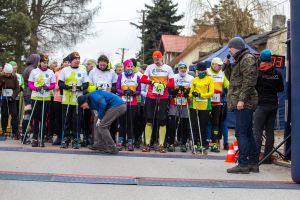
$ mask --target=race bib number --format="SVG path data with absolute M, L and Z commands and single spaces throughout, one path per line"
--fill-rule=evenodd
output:
M 156 87 L 153 86 L 153 89 L 152 93 L 155 94 L 163 95 L 164 94 L 164 90 L 158 91 Z
M 2 95 L 5 97 L 11 97 L 13 94 L 13 90 L 11 89 L 3 89 L 2 91 Z
M 207 102 L 208 100 L 203 98 L 197 97 L 196 98 L 196 102 Z
M 122 96 L 122 99 L 123 101 L 128 103 L 133 101 L 133 97 L 131 96 Z
M 212 102 L 215 103 L 220 103 L 221 101 L 221 94 L 220 93 L 216 93 L 216 95 L 215 93 L 211 99 Z
M 186 105 L 187 103 L 187 99 L 184 97 L 176 97 L 175 100 L 175 104 L 178 105 Z

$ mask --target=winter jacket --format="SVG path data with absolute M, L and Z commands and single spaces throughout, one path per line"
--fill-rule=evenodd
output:
M 198 77 L 194 78 L 190 86 L 190 91 L 189 96 L 191 99 L 191 103 L 190 107 L 197 110 L 210 110 L 212 109 L 211 104 L 211 97 L 213 96 L 214 92 L 214 82 L 212 77 L 208 75 L 205 76 L 205 77 L 201 79 Z M 194 97 L 192 93 L 195 92 L 196 92 L 200 94 L 201 95 L 200 99 L 199 97 Z
M 7 97 L 11 97 L 15 100 L 16 100 L 16 96 L 17 97 L 20 90 L 19 83 L 17 78 L 16 75 L 12 75 L 9 77 L 8 77 L 3 74 L 1 74 L 0 77 L 0 83 L 1 95 L 3 98 L 4 99 Z
M 31 91 L 28 85 L 28 81 L 31 71 L 35 68 L 36 68 L 40 60 L 40 55 L 38 54 L 33 54 L 29 56 L 26 61 L 26 65 L 27 65 L 25 69 L 23 74 L 24 80 L 24 86 L 23 96 L 26 97 L 30 97 L 31 95 Z
M 228 103 L 228 108 L 231 110 L 236 109 L 239 101 L 244 102 L 244 108 L 255 109 L 257 105 L 258 101 L 258 95 L 255 86 L 257 81 L 258 73 L 258 62 L 255 56 L 251 54 L 248 49 L 244 49 L 240 51 L 234 56 L 235 62 L 233 66 L 229 65 L 225 65 L 224 72 L 230 83 L 228 91 L 227 101 Z
M 101 119 L 103 118 L 107 110 L 114 108 L 121 105 L 125 104 L 121 98 L 114 94 L 113 93 L 101 90 L 97 90 L 93 92 L 91 92 L 88 96 L 88 103 L 91 110 L 96 110 L 98 113 L 98 118 Z
M 277 70 L 273 67 L 265 71 L 259 69 L 259 73 L 257 81 L 256 88 L 258 92 L 258 105 L 278 105 L 278 98 L 277 94 L 278 92 L 282 92 L 284 89 L 282 74 Z M 261 63 L 260 66 L 263 70 L 266 67 L 262 67 L 268 63 Z

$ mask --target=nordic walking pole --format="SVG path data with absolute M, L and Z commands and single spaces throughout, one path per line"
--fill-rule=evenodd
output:
M 160 94 L 158 94 L 157 103 L 157 112 L 156 116 L 157 114 L 156 119 L 156 127 L 157 125 L 156 130 L 156 139 L 158 146 L 159 144 L 159 134 L 158 136 L 159 128 L 159 118 L 158 120 L 160 105 L 159 106 L 160 102 Z
M 69 110 L 70 102 L 70 96 L 71 96 L 69 93 L 69 97 L 68 100 L 69 98 L 68 103 L 66 113 L 64 120 L 63 128 L 62 133 L 61 144 L 61 146 L 64 138 L 64 135 L 66 124 L 67 119 Z
M 197 118 L 198 128 L 200 141 L 201 149 L 201 154 L 203 154 L 202 138 L 201 133 L 201 129 L 199 119 L 198 110 L 195 109 Z
M 26 144 L 24 143 L 28 132 L 28 128 L 29 128 L 32 117 L 34 112 L 37 101 L 38 100 L 35 100 L 32 110 L 28 123 L 25 131 L 25 135 L 24 133 L 22 144 Z
M 43 128 L 44 124 L 44 108 L 45 100 L 43 95 L 44 93 L 44 89 L 42 88 L 40 92 L 41 95 L 42 93 L 42 100 L 43 98 L 42 103 L 42 118 L 40 132 L 40 137 L 39 146 L 42 147 L 43 141 L 43 130 L 44 126 Z
M 190 127 L 190 130 L 192 142 L 193 150 L 193 154 L 197 154 L 196 153 L 194 142 L 194 139 L 192 127 L 190 113 L 188 103 L 186 105 L 188 114 L 188 118 Z

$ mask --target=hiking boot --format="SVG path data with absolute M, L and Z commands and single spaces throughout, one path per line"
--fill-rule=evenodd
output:
M 187 152 L 187 150 L 186 145 L 181 145 L 180 147 L 180 151 L 183 152 Z
M 225 143 L 224 146 L 224 150 L 229 150 L 229 146 L 228 143 Z
M 175 152 L 175 148 L 174 145 L 169 145 L 168 147 L 168 151 L 171 152 Z
M 38 147 L 38 140 L 34 139 L 32 139 L 31 143 L 32 147 Z
M 68 148 L 70 140 L 69 142 L 69 139 L 64 139 L 61 144 L 61 147 L 59 148 Z
M 159 152 L 162 153 L 166 153 L 166 150 L 164 146 L 163 145 L 159 145 Z
M 80 143 L 77 139 L 73 139 L 72 144 L 72 148 L 75 149 L 79 149 L 80 147 Z
M 134 145 L 132 144 L 128 144 L 127 149 L 128 147 L 128 151 L 134 151 Z
M 102 151 L 100 151 L 101 153 L 112 154 L 118 154 L 118 152 L 119 152 L 117 147 L 113 146 L 108 146 L 107 148 Z
M 220 151 L 216 143 L 213 143 L 211 147 L 211 152 L 219 153 Z
M 249 174 L 250 172 L 249 168 L 250 167 L 246 166 L 237 165 L 231 168 L 227 169 L 227 173 L 243 174 Z
M 122 151 L 124 147 L 122 143 L 118 143 L 116 149 L 117 147 L 118 151 Z
M 142 150 L 142 152 L 150 152 L 150 146 L 149 145 L 145 145 Z
M 61 138 L 56 138 L 55 141 L 53 141 L 52 145 L 60 145 L 61 143 Z
M 45 146 L 44 142 L 40 143 L 39 142 L 39 147 L 45 147 Z
M 250 172 L 257 173 L 259 173 L 259 166 L 256 164 L 249 164 L 248 167 Z

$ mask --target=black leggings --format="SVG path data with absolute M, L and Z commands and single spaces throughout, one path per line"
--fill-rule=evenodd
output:
M 62 119 L 64 134 L 64 136 L 62 137 L 66 138 L 71 137 L 71 133 L 69 132 L 72 132 L 72 135 L 73 139 L 77 139 L 78 136 L 80 138 L 81 123 L 82 108 L 78 107 L 78 114 L 77 115 L 76 108 L 77 108 L 75 105 L 71 105 L 70 104 L 69 109 L 67 114 L 67 109 L 68 105 L 62 105 L 63 121 Z
M 132 106 L 128 106 L 127 104 L 127 109 L 126 113 L 122 115 L 119 119 L 120 124 L 119 137 L 125 138 L 124 139 L 125 141 L 126 137 L 126 132 L 127 134 L 127 139 L 133 139 L 134 133 L 133 134 L 134 128 L 134 123 L 133 121 L 135 117 L 137 109 L 137 107 L 136 105 Z
M 184 145 L 186 144 L 187 140 L 187 138 L 190 132 L 189 127 L 189 123 L 188 118 L 182 118 L 181 117 L 179 127 L 178 125 L 179 121 L 179 117 L 173 116 L 169 116 L 168 136 L 168 144 L 174 144 L 176 133 L 176 128 L 178 128 L 177 133 L 177 139 L 181 138 L 181 144 Z
M 191 120 L 195 144 L 200 143 L 199 129 L 198 127 L 197 116 L 197 112 L 200 124 L 201 137 L 202 141 L 202 145 L 206 145 L 207 143 L 206 139 L 207 137 L 207 131 L 209 116 L 209 111 L 207 110 L 200 110 L 190 109 Z
M 220 123 L 222 107 L 221 105 L 214 105 L 216 106 L 212 106 L 211 117 L 212 127 L 211 131 L 212 130 L 211 136 L 213 144 L 214 143 L 218 142 L 216 141 L 220 139 L 221 139 L 220 127 Z M 214 133 L 214 131 L 217 131 L 218 133 L 216 136 Z
M 47 129 L 46 128 L 46 118 L 48 113 L 49 107 L 49 101 L 44 101 L 44 111 L 43 108 L 43 101 L 37 101 L 36 104 L 35 108 L 33 112 L 33 117 L 32 115 L 34 122 L 33 135 L 33 139 L 38 139 L 41 130 L 40 129 L 43 122 L 43 127 L 42 133 L 43 137 L 39 139 L 43 139 L 45 135 Z M 33 103 L 32 106 L 33 108 Z M 42 120 L 43 117 L 43 121 Z

